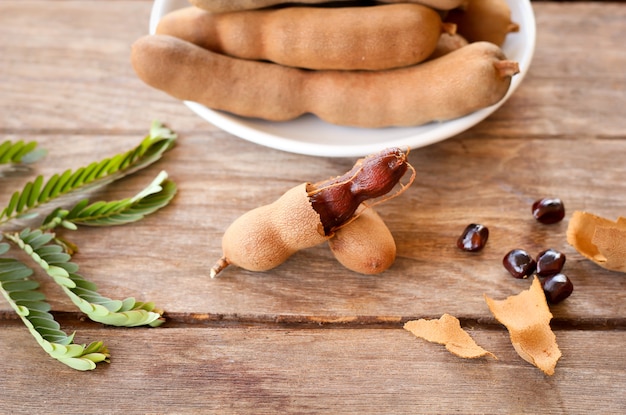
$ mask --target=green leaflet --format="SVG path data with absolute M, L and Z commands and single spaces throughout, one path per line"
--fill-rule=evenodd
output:
M 37 149 L 37 143 L 33 141 L 27 143 L 21 140 L 16 142 L 6 141 L 0 143 L 0 164 L 18 163 L 29 164 L 41 159 L 46 153 L 46 151 L 42 149 Z
M 52 200 L 76 191 L 96 188 L 105 185 L 155 162 L 167 151 L 173 147 L 177 135 L 158 122 L 154 122 L 151 127 L 150 132 L 138 146 L 129 151 L 80 168 L 74 171 L 67 170 L 61 174 L 56 174 L 46 181 L 40 176 L 25 185 L 21 191 L 14 192 L 7 206 L 0 213 L 0 224 L 27 214 L 32 215 L 32 210 Z M 13 154 L 5 157 L 14 157 Z
M 59 325 L 49 312 L 50 308 L 49 304 L 45 302 L 45 296 L 37 290 L 40 284 L 27 278 L 34 272 L 21 262 L 11 258 L 0 258 L 0 292 L 18 314 L 29 331 L 39 344 L 50 356 L 71 367 L 78 370 L 93 370 L 98 362 L 108 361 L 109 352 L 102 342 L 94 342 L 87 346 L 74 344 L 73 339 L 74 335 L 68 335 L 60 329 Z

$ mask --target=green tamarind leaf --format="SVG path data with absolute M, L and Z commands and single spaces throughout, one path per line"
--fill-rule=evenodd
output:
M 141 308 L 141 303 L 135 301 L 135 299 L 131 297 L 129 297 L 122 301 L 122 305 L 119 309 L 120 312 L 128 311 L 134 308 Z M 147 311 L 151 311 L 153 310 L 149 310 Z
M 8 206 L 3 210 L 3 214 L 1 216 L 0 214 L 0 218 L 4 216 L 8 217 L 12 215 L 15 210 L 16 207 L 19 199 L 20 199 L 20 192 L 15 191 L 10 199 Z
M 154 312 L 141 309 L 131 309 L 123 312 L 113 311 L 103 305 L 90 302 L 78 295 L 71 289 L 63 287 L 66 293 L 73 303 L 78 306 L 81 311 L 88 315 L 91 320 L 105 324 L 115 326 L 131 327 L 145 325 L 152 325 L 161 319 L 161 312 Z
M 26 308 L 31 312 L 34 310 L 43 312 L 47 312 L 51 310 L 51 306 L 48 303 L 40 301 L 18 301 L 15 303 L 19 305 Z
M 69 273 L 64 269 L 58 266 L 50 266 L 47 270 L 48 275 L 54 278 L 69 278 Z
M 0 258 L 0 292 L 16 312 L 40 347 L 52 357 L 65 364 L 77 370 L 90 370 L 95 368 L 97 362 L 104 361 L 108 358 L 108 352 L 101 342 L 93 343 L 87 347 L 72 343 L 74 334 L 68 335 L 61 330 L 59 324 L 49 312 L 50 306 L 45 300 L 43 293 L 37 291 L 39 284 L 22 276 L 26 274 L 24 270 L 33 271 L 20 261 L 10 258 Z
M 50 355 L 56 358 L 75 358 L 81 355 L 85 347 L 77 344 L 72 344 L 64 345 L 55 343 L 51 343 L 51 350 Z
M 49 331 L 56 331 L 60 329 L 60 324 L 55 321 L 48 318 L 42 315 L 38 316 L 33 315 L 33 313 L 29 313 L 29 320 L 38 331 L 43 335 L 43 334 L 39 328 L 43 328 Z
M 20 162 L 23 164 L 30 164 L 34 163 L 38 161 L 47 155 L 47 150 L 46 150 L 42 148 L 34 148 L 33 150 L 27 153 L 22 156 Z
M 132 298 L 116 300 L 105 297 L 98 293 L 96 285 L 84 279 L 78 272 L 78 265 L 71 261 L 71 255 L 78 248 L 49 231 L 59 226 L 75 231 L 77 223 L 101 226 L 124 224 L 139 220 L 167 205 L 176 193 L 176 184 L 167 178 L 167 173 L 161 172 L 149 185 L 131 198 L 89 205 L 87 198 L 80 201 L 69 211 L 58 207 L 48 214 L 40 228 L 33 230 L 26 228 L 18 233 L 0 234 L 18 247 L 56 282 L 74 303 L 92 319 L 107 324 L 130 327 L 144 325 L 155 327 L 163 323 L 162 312 L 151 302 L 139 302 Z M 151 126 L 149 134 L 131 150 L 83 167 L 53 175 L 47 180 L 42 176 L 37 176 L 20 190 L 13 192 L 6 207 L 0 210 L 0 226 L 14 219 L 35 219 L 40 213 L 39 207 L 70 193 L 93 189 L 105 185 L 154 163 L 167 151 L 173 148 L 177 135 L 156 120 Z M 29 279 L 34 270 L 13 258 L 0 257 L 0 291 L 22 320 L 42 349 L 61 362 L 78 370 L 92 370 L 97 362 L 108 361 L 109 354 L 102 342 L 94 342 L 87 346 L 73 343 L 75 334 L 65 334 L 50 312 L 51 308 L 37 282 Z M 6 143 L 0 143 L 0 162 L 23 163 L 32 162 L 45 155 L 45 151 L 38 149 L 36 143 Z M 11 245 L 0 241 L 0 256 L 11 252 Z
M 29 238 L 29 241 L 24 241 L 34 249 L 38 249 L 44 245 L 48 243 L 54 238 L 54 234 L 48 232 L 44 233 L 39 230 L 32 232 L 33 237 Z
M 90 359 L 78 358 L 58 358 L 58 360 L 65 364 L 73 369 L 80 371 L 85 371 L 92 370 L 96 368 L 96 364 Z
M 44 233 L 40 230 L 31 230 L 27 228 L 23 230 L 18 234 L 8 234 L 7 238 L 15 243 L 25 252 L 62 288 L 75 305 L 91 319 L 98 322 L 118 326 L 159 325 L 158 321 L 162 321 L 162 312 L 155 311 L 153 303 L 136 303 L 131 297 L 121 301 L 108 298 L 98 293 L 96 285 L 87 281 L 83 276 L 77 273 L 79 267 L 71 261 L 71 256 L 63 252 L 61 246 L 56 245 L 53 238 L 43 237 L 50 233 Z M 34 301 L 43 299 L 37 295 L 25 290 L 11 292 L 15 301 Z M 24 272 L 22 267 L 13 264 L 8 277 L 12 277 L 15 273 Z M 28 243 L 36 242 L 36 249 Z M 41 242 L 47 239 L 47 243 L 42 245 Z M 12 265 L 7 264 L 7 269 Z M 145 306 L 150 304 L 150 308 Z
M 45 181 L 43 177 L 39 176 L 33 181 L 27 183 L 22 190 L 14 193 L 8 204 L 0 214 L 0 224 L 25 214 L 45 203 L 70 193 L 103 186 L 155 162 L 167 151 L 172 148 L 177 137 L 175 133 L 165 127 L 160 122 L 155 122 L 151 127 L 149 135 L 145 137 L 139 145 L 127 152 L 79 168 L 74 171 L 68 169 L 62 173 L 53 175 L 49 180 Z
M 90 360 L 95 363 L 98 363 L 106 360 L 108 357 L 106 354 L 102 353 L 90 353 L 86 354 L 82 354 L 81 359 L 85 359 Z
M 11 292 L 16 291 L 20 291 L 33 290 L 37 289 L 40 285 L 36 281 L 25 279 L 19 280 L 12 280 L 4 282 L 3 285 L 7 291 Z
M 43 182 L 43 176 L 38 176 L 32 183 L 29 196 L 26 202 L 27 207 L 28 206 L 34 206 L 38 199 L 38 197 L 40 193 Z
M 40 203 L 44 203 L 49 200 L 51 194 L 53 189 L 55 188 L 56 184 L 58 181 L 60 176 L 56 173 L 52 176 L 51 176 L 45 184 L 39 195 L 38 202 Z
M 85 347 L 85 352 L 86 354 L 97 353 L 106 353 L 107 351 L 102 341 L 97 341 L 91 343 Z
M 4 271 L 0 267 L 0 281 L 19 280 L 26 278 L 33 274 L 33 270 L 29 268 L 25 267 L 26 268 L 19 268 L 12 271 L 10 270 Z
M 132 198 L 108 202 L 99 201 L 89 205 L 82 201 L 69 211 L 65 219 L 75 224 L 91 226 L 103 226 L 122 225 L 137 221 L 167 205 L 175 195 L 177 190 L 175 183 L 167 179 L 167 173 L 162 171 L 149 185 Z
M 33 183 L 31 182 L 27 182 L 24 188 L 21 193 L 19 198 L 17 202 L 16 209 L 17 212 L 21 212 L 27 204 L 28 199 L 29 200 L 31 192 L 33 187 Z
M 12 300 L 17 302 L 20 301 L 40 301 L 45 299 L 45 296 L 41 292 L 29 290 L 25 290 L 23 291 L 11 291 L 9 294 Z
M 37 149 L 37 143 L 33 141 L 29 142 L 25 142 L 22 140 L 15 142 L 7 141 L 0 143 L 0 164 L 15 163 L 28 164 L 37 161 L 46 154 L 46 151 L 42 149 Z

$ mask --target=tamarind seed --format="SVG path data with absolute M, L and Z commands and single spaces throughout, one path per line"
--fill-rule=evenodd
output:
M 457 241 L 457 247 L 465 251 L 474 252 L 483 249 L 488 239 L 489 235 L 489 231 L 487 227 L 483 225 L 479 224 L 469 224 L 465 229 Z
M 561 221 L 565 215 L 565 211 L 563 203 L 559 198 L 542 198 L 534 202 L 532 206 L 532 213 L 535 219 L 540 222 L 546 224 L 552 224 Z
M 538 254 L 536 262 L 536 272 L 538 276 L 542 277 L 546 277 L 560 273 L 564 265 L 566 260 L 566 256 L 562 253 L 553 249 L 548 249 Z
M 571 295 L 574 287 L 571 281 L 565 274 L 557 273 L 557 274 L 544 278 L 542 282 L 542 286 L 547 300 L 553 304 L 559 303 Z
M 513 249 L 505 255 L 502 262 L 505 269 L 514 277 L 519 279 L 526 278 L 535 272 L 537 263 L 528 252 L 522 249 Z

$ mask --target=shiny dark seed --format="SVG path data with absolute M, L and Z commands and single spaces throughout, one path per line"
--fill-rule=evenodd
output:
M 532 213 L 535 219 L 540 222 L 546 224 L 551 224 L 559 222 L 564 218 L 565 214 L 564 206 L 561 200 L 557 198 L 543 198 L 534 202 L 532 206 Z
M 529 253 L 521 249 L 513 249 L 505 255 L 502 262 L 505 269 L 515 278 L 525 278 L 533 274 L 536 268 L 536 261 L 531 257 Z
M 457 247 L 463 250 L 472 252 L 481 250 L 485 245 L 488 239 L 489 233 L 488 228 L 482 225 L 478 224 L 469 224 L 465 229 L 457 241 Z
M 573 285 L 570 279 L 566 275 L 559 273 L 543 279 L 542 284 L 544 292 L 548 301 L 553 304 L 559 303 L 571 295 L 573 291 Z
M 564 265 L 566 260 L 566 256 L 562 253 L 553 249 L 549 249 L 542 252 L 537 256 L 536 265 L 536 272 L 538 276 L 542 277 L 546 277 L 560 273 Z

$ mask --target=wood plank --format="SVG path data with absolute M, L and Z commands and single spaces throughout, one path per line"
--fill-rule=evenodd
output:
M 580 208 L 613 218 L 624 214 L 626 168 L 624 164 L 626 119 L 622 116 L 626 55 L 621 37 L 626 8 L 618 2 L 533 2 L 539 28 L 536 55 L 526 80 L 509 102 L 482 123 L 455 138 L 410 153 L 419 177 L 409 191 L 378 209 L 397 239 L 399 258 L 389 271 L 377 277 L 360 276 L 339 267 L 325 245 L 302 251 L 272 272 L 260 274 L 229 268 L 219 279 L 209 280 L 207 270 L 221 253 L 220 240 L 226 226 L 243 212 L 273 200 L 294 184 L 343 173 L 355 160 L 309 157 L 279 152 L 238 139 L 199 119 L 179 102 L 140 83 L 127 60 L 131 43 L 146 32 L 152 1 L 32 1 L 0 0 L 0 137 L 35 139 L 51 151 L 45 161 L 34 166 L 31 174 L 49 175 L 124 151 L 139 142 L 154 118 L 167 122 L 181 134 L 178 146 L 160 163 L 95 196 L 109 198 L 127 197 L 137 192 L 164 168 L 179 185 L 179 194 L 171 206 L 133 226 L 66 232 L 82 249 L 74 258 L 84 275 L 98 284 L 105 296 L 151 300 L 166 310 L 167 323 L 159 329 L 116 329 L 89 322 L 42 275 L 43 287 L 64 330 L 77 330 L 77 343 L 103 339 L 113 354 L 112 362 L 90 373 L 78 373 L 49 358 L 38 346 L 7 304 L 0 300 L 1 413 L 131 413 L 397 413 L 544 413 L 559 414 L 626 413 L 624 364 L 626 279 L 587 262 L 564 242 L 567 220 L 552 226 L 541 226 L 530 217 L 530 203 L 540 196 L 559 196 L 565 201 L 568 214 Z M 499 263 L 506 250 L 521 246 L 534 253 L 551 246 L 567 253 L 566 271 L 576 286 L 573 296 L 553 309 L 555 331 L 563 356 L 551 378 L 516 356 L 505 330 L 490 316 L 482 294 L 503 298 L 527 288 L 530 282 L 511 279 Z M 438 346 L 419 340 L 401 328 L 404 320 L 440 316 L 444 311 L 457 315 L 480 344 L 496 354 L 499 359 L 460 360 Z M 468 254 L 455 249 L 454 241 L 469 222 L 484 222 L 491 230 L 490 242 L 482 253 Z M 0 207 L 9 199 L 8 189 L 18 189 L 32 176 L 14 173 L 0 177 Z
M 623 196 L 626 192 L 626 165 L 613 155 L 626 152 L 624 140 L 582 140 L 544 139 L 490 139 L 461 137 L 411 152 L 410 157 L 419 177 L 406 193 L 380 206 L 378 210 L 396 237 L 399 257 L 392 268 L 380 276 L 361 276 L 339 266 L 325 245 L 302 251 L 274 270 L 261 274 L 230 267 L 216 280 L 209 280 L 208 270 L 221 254 L 221 236 L 231 221 L 248 210 L 274 200 L 287 189 L 305 180 L 315 181 L 348 170 L 354 160 L 303 157 L 203 134 L 183 134 L 177 146 L 163 161 L 104 194 L 107 198 L 131 197 L 164 168 L 179 185 L 179 193 L 170 207 L 132 226 L 66 232 L 66 236 L 78 243 L 82 250 L 75 258 L 85 276 L 97 283 L 104 293 L 115 298 L 135 297 L 156 302 L 175 318 L 185 319 L 197 312 L 198 318 L 300 321 L 304 320 L 391 321 L 450 313 L 469 319 L 491 319 L 482 294 L 502 298 L 528 288 L 529 281 L 512 279 L 500 264 L 505 252 L 519 246 L 534 254 L 551 247 L 565 252 L 568 258 L 565 270 L 576 286 L 573 296 L 553 310 L 558 320 L 623 327 L 626 280 L 622 274 L 606 271 L 584 259 L 565 242 L 566 220 L 550 227 L 534 221 L 529 210 L 533 200 L 545 196 L 559 196 L 564 200 L 568 214 L 575 210 L 588 210 L 612 218 L 624 215 Z M 36 173 L 47 175 L 122 151 L 139 141 L 134 137 L 45 136 L 41 143 L 51 151 L 48 160 L 36 166 Z M 470 255 L 457 249 L 454 242 L 465 226 L 476 221 L 489 227 L 492 233 L 485 251 Z M 59 312 L 76 310 L 54 287 L 44 287 Z M 72 148 L 72 157 L 68 160 L 65 148 Z M 7 186 L 25 178 L 10 178 Z
M 107 131 L 114 134 L 121 130 L 138 131 L 153 119 L 166 116 L 170 119 L 186 120 L 188 128 L 202 127 L 205 131 L 216 129 L 197 117 L 177 101 L 144 85 L 136 76 L 130 64 L 130 46 L 134 40 L 148 33 L 148 24 L 152 1 L 115 1 L 111 2 L 73 1 L 1 1 L 0 6 L 0 23 L 3 33 L 0 42 L 0 52 L 3 56 L 0 68 L 3 78 L 3 92 L 0 98 L 0 107 L 11 109 L 11 116 L 0 119 L 0 127 L 3 131 L 59 131 L 66 132 L 75 131 L 90 132 Z
M 403 330 L 339 329 L 292 330 L 260 327 L 126 330 L 79 330 L 77 341 L 105 340 L 112 352 L 112 361 L 90 373 L 78 373 L 47 357 L 24 329 L 12 327 L 1 331 L 0 346 L 4 356 L 0 386 L 3 391 L 2 412 L 15 414 L 48 412 L 70 414 L 90 413 L 97 407 L 99 413 L 145 414 L 150 413 L 254 413 L 259 414 L 324 413 L 349 414 L 392 413 L 396 414 L 485 413 L 541 413 L 560 414 L 623 413 L 626 408 L 623 346 L 626 336 L 625 331 L 556 331 L 563 354 L 551 378 L 518 357 L 510 344 L 505 330 L 469 330 L 477 342 L 495 353 L 499 359 L 462 360 L 452 355 L 441 346 L 428 343 Z

